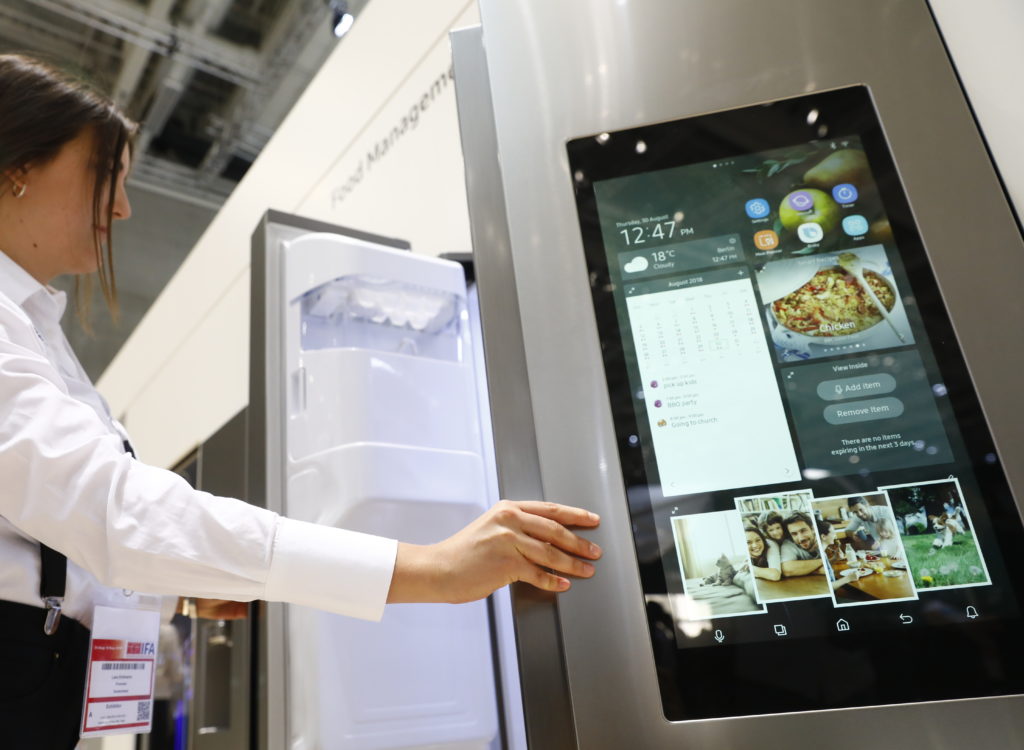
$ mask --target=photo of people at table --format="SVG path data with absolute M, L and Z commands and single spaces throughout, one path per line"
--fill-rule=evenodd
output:
M 989 574 L 978 543 L 959 482 L 954 477 L 940 480 L 881 488 L 887 492 L 896 517 L 899 531 L 916 587 L 922 592 L 934 590 L 991 584 Z
M 812 493 L 807 490 L 786 493 L 736 498 L 736 506 L 741 513 L 742 529 L 745 537 L 756 597 L 759 602 L 780 602 L 829 596 L 829 585 L 826 577 L 825 562 L 818 544 L 811 508 Z
M 678 560 L 685 594 L 689 601 L 685 612 L 676 612 L 677 617 L 704 619 L 763 613 L 767 608 L 757 600 L 753 575 L 747 552 L 747 544 L 738 511 L 730 510 L 686 516 L 676 516 L 671 519 Z
M 848 495 L 812 500 L 816 531 L 825 555 L 826 573 L 835 606 L 851 606 L 918 599 L 918 595 L 912 578 L 894 514 L 885 491 L 860 495 Z

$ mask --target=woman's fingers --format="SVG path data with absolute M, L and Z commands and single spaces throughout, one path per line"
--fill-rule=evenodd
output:
M 601 550 L 597 545 L 575 534 L 556 521 L 548 518 L 528 513 L 522 513 L 520 521 L 524 532 L 535 539 L 555 546 L 571 554 L 598 560 L 601 555 Z
M 600 548 L 569 530 L 566 526 L 593 528 L 600 522 L 597 515 L 583 509 L 540 501 L 501 501 L 463 529 L 442 542 L 426 546 L 399 544 L 388 602 L 436 601 L 461 602 L 476 600 L 513 581 L 522 581 L 545 591 L 562 592 L 572 585 L 566 576 L 588 578 L 594 575 L 594 566 L 581 558 L 596 559 L 601 556 Z
M 598 546 L 570 531 L 566 526 L 596 527 L 600 520 L 597 515 L 582 509 L 548 502 L 534 501 L 501 501 L 495 510 L 495 519 L 514 532 L 516 549 L 523 559 L 524 568 L 516 578 L 544 590 L 563 591 L 571 586 L 569 581 L 556 573 L 587 579 L 595 574 L 594 566 L 578 557 L 597 559 L 603 554 Z
M 536 566 L 531 564 L 527 573 L 518 580 L 528 583 L 539 589 L 554 592 L 559 592 L 567 590 L 570 586 L 569 580 L 546 571 Z
M 520 554 L 535 566 L 543 566 L 557 572 L 566 574 L 581 578 L 588 578 L 593 576 L 595 569 L 593 565 L 578 558 L 567 554 L 553 545 L 545 543 L 531 537 L 525 536 L 517 542 L 517 548 Z
M 502 501 L 516 506 L 525 512 L 550 519 L 566 526 L 596 527 L 601 520 L 598 515 L 580 508 L 562 505 L 557 503 L 538 501 Z

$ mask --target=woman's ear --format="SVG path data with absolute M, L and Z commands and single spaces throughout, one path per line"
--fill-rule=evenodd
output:
M 30 169 L 30 165 L 27 164 L 23 166 L 11 168 L 3 172 L 3 177 L 8 186 L 12 187 L 16 187 L 24 184 L 25 180 Z

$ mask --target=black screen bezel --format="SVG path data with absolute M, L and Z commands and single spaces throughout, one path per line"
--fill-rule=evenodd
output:
M 798 638 L 734 645 L 705 639 L 708 646 L 682 649 L 665 633 L 674 631 L 671 616 L 648 602 L 648 622 L 665 716 L 671 721 L 1024 693 L 1024 673 L 1015 668 L 1024 656 L 1020 614 L 972 620 L 963 617 L 964 601 L 975 603 L 981 611 L 994 608 L 1002 590 L 1011 588 L 1018 602 L 1024 600 L 1024 561 L 1004 553 L 1024 548 L 1024 530 L 983 413 L 867 87 L 855 86 L 568 141 L 567 148 L 617 439 L 644 595 L 665 594 L 667 589 L 659 537 L 643 453 L 648 445 L 635 446 L 643 416 L 633 396 L 618 328 L 614 279 L 610 276 L 593 185 L 598 181 L 781 148 L 822 138 L 822 125 L 827 123 L 830 135 L 858 135 L 868 157 L 938 365 L 949 391 L 949 402 L 963 440 L 959 448 L 980 486 L 987 515 L 987 541 L 998 545 L 1004 565 L 989 587 L 936 592 L 906 608 L 918 617 L 912 628 L 891 627 L 882 638 L 873 628 L 840 633 L 825 627 L 813 601 L 774 605 Z M 873 487 L 918 480 L 899 471 L 876 474 L 869 484 L 852 477 L 822 484 L 836 494 L 870 491 Z M 825 664 L 869 670 L 859 682 L 832 679 Z M 858 613 L 861 624 L 893 616 L 890 608 L 869 607 Z M 954 666 L 934 654 L 959 653 Z M 811 665 L 806 673 L 791 677 L 799 664 Z M 818 118 L 809 123 L 810 109 L 818 110 Z M 807 482 L 793 482 L 791 489 L 803 488 Z M 638 140 L 647 147 L 638 154 Z

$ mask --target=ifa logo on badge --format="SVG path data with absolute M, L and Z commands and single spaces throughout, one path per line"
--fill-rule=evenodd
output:
M 151 642 L 127 642 L 126 654 L 128 655 L 155 656 L 155 643 Z

